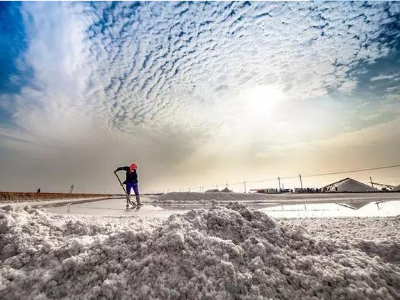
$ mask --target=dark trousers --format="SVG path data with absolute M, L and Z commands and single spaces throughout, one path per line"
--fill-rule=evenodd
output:
M 139 192 L 138 183 L 132 182 L 126 182 L 126 190 L 128 195 L 130 195 L 131 191 L 132 188 L 133 190 L 135 194 L 135 195 L 139 195 Z

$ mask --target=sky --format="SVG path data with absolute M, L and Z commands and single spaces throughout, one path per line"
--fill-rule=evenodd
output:
M 77 191 L 94 192 L 118 192 L 120 188 L 112 171 L 117 167 L 136 162 L 139 166 L 140 185 L 142 192 L 183 190 L 267 179 L 272 181 L 251 184 L 248 188 L 277 187 L 276 177 L 304 175 L 304 185 L 317 187 L 344 176 L 305 178 L 310 174 L 400 163 L 400 2 L 93 2 L 0 2 L 0 190 L 21 191 L 41 190 L 66 192 L 73 183 Z M 400 184 L 400 169 L 390 169 L 351 175 L 365 182 L 371 174 L 376 182 Z M 285 181 L 287 187 L 298 185 L 298 179 Z

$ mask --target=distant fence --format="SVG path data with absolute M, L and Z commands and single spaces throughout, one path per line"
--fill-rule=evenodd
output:
M 83 194 L 75 193 L 77 194 L 63 193 L 48 193 L 18 192 L 0 192 L 0 203 L 13 203 L 18 202 L 41 201 L 45 201 L 61 199 L 76 199 L 89 198 L 106 197 L 110 197 L 115 195 L 109 194 Z

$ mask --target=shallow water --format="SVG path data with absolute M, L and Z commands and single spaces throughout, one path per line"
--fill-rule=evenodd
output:
M 379 203 L 366 201 L 356 204 L 343 204 L 331 203 L 309 204 L 281 205 L 269 203 L 263 207 L 259 202 L 255 202 L 253 206 L 251 201 L 246 201 L 246 205 L 254 208 L 276 218 L 304 218 L 327 217 L 384 217 L 400 215 L 400 201 L 391 201 Z M 175 213 L 184 213 L 194 208 L 209 208 L 211 204 L 197 203 L 193 203 L 190 205 L 182 204 L 166 205 L 146 204 L 139 208 L 125 209 L 125 203 L 124 199 L 109 199 L 100 201 L 77 204 L 65 205 L 57 207 L 47 207 L 46 210 L 52 213 L 79 215 L 115 216 L 116 217 L 143 217 L 166 218 Z
M 312 204 L 286 205 L 267 208 L 259 209 L 261 211 L 275 218 L 302 218 L 347 217 L 386 217 L 400 215 L 400 201 L 390 201 L 381 203 L 373 202 L 367 203 L 358 209 L 355 209 L 343 204 L 330 203 Z
M 160 207 L 148 204 L 139 207 L 127 209 L 125 208 L 126 202 L 122 199 L 109 199 L 93 202 L 83 203 L 74 205 L 74 204 L 55 207 L 46 207 L 46 210 L 51 213 L 79 215 L 81 214 L 86 215 L 109 216 L 127 217 L 131 216 L 150 217 L 161 218 L 165 218 L 169 217 L 172 213 L 185 213 L 190 209 L 181 209 L 167 210 Z

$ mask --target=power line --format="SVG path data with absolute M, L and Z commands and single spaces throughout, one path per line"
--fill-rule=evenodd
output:
M 348 173 L 352 173 L 366 171 L 377 170 L 393 168 L 400 167 L 400 164 L 394 164 L 396 165 L 381 166 L 377 167 L 365 168 L 352 170 L 342 171 L 333 172 L 316 174 L 304 175 L 302 176 L 305 177 L 312 177 L 321 176 L 334 175 Z
M 318 173 L 314 174 L 302 175 L 302 177 L 313 177 L 322 176 L 333 175 L 349 173 L 353 173 L 357 172 L 366 171 L 376 170 L 393 168 L 400 167 L 400 164 L 394 164 L 392 165 L 380 166 L 376 167 L 364 168 L 349 170 L 339 171 L 335 171 L 324 173 Z M 252 183 L 265 182 L 270 181 L 277 180 L 277 178 L 272 178 L 274 179 L 268 179 L 253 181 L 247 181 L 245 182 Z M 283 179 L 296 179 L 299 177 L 297 176 L 289 176 L 287 177 L 280 177 L 281 181 Z
M 324 173 L 319 173 L 304 175 L 300 175 L 304 178 L 305 178 L 334 175 L 350 173 L 356 173 L 358 172 L 369 171 L 387 169 L 400 167 L 400 163 L 396 163 L 398 164 L 387 165 L 374 167 L 362 168 L 346 170 L 339 171 L 335 171 Z M 266 179 L 251 181 L 244 181 L 247 183 L 258 183 L 265 182 L 274 181 L 278 180 L 278 177 L 275 178 Z M 279 180 L 297 179 L 299 178 L 297 174 L 296 176 L 279 177 L 281 179 Z M 236 185 L 243 184 L 243 182 L 239 182 L 237 183 L 231 183 L 217 184 L 222 186 L 227 185 L 233 186 Z M 195 190 L 199 188 L 199 186 L 195 187 L 191 187 L 188 189 L 192 189 Z M 213 187 L 209 186 L 211 187 L 206 187 L 202 186 L 202 189 L 211 188 Z

